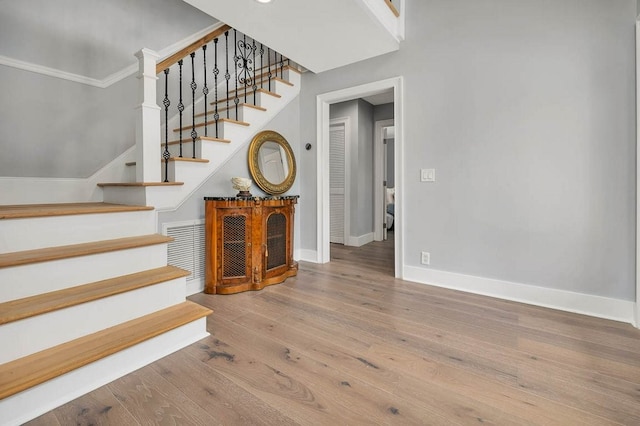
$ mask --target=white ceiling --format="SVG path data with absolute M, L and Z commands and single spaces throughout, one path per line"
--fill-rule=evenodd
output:
M 317 73 L 363 60 L 399 49 L 399 43 L 383 26 L 363 0 L 276 0 L 266 5 L 253 0 L 184 0 L 195 7 L 276 50 L 311 71 Z

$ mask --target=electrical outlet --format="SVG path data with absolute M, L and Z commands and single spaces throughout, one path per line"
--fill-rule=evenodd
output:
M 424 182 L 435 182 L 435 169 L 421 169 L 421 181 Z
M 429 265 L 430 263 L 430 253 L 428 252 L 421 252 L 421 263 L 425 265 Z

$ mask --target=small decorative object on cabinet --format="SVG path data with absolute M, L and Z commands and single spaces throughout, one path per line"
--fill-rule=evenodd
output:
M 298 196 L 283 196 L 279 197 L 251 197 L 247 198 L 229 197 L 205 197 L 205 209 L 206 255 L 205 262 L 205 292 L 211 294 L 228 294 L 251 290 L 259 290 L 268 285 L 280 283 L 289 277 L 297 274 L 298 264 L 293 259 L 293 225 L 294 211 Z

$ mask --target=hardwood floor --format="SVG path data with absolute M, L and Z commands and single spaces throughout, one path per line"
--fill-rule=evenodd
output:
M 29 423 L 35 425 L 101 424 L 254 425 L 432 424 L 575 425 L 640 424 L 640 331 L 630 325 L 401 281 L 393 278 L 393 247 L 375 242 L 360 249 L 332 246 L 332 262 L 325 265 L 301 263 L 298 276 L 263 290 L 232 295 L 194 295 L 190 299 L 214 310 L 207 323 L 211 336 L 63 406 Z

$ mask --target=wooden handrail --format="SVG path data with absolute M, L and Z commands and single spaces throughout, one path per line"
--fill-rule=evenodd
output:
M 390 0 L 385 0 L 385 2 L 392 12 L 396 17 L 399 17 L 400 15 L 399 11 L 397 9 Z
M 216 29 L 192 43 L 188 46 L 182 49 L 163 60 L 156 65 L 156 74 L 160 73 L 185 57 L 211 41 L 232 28 L 226 24 Z

